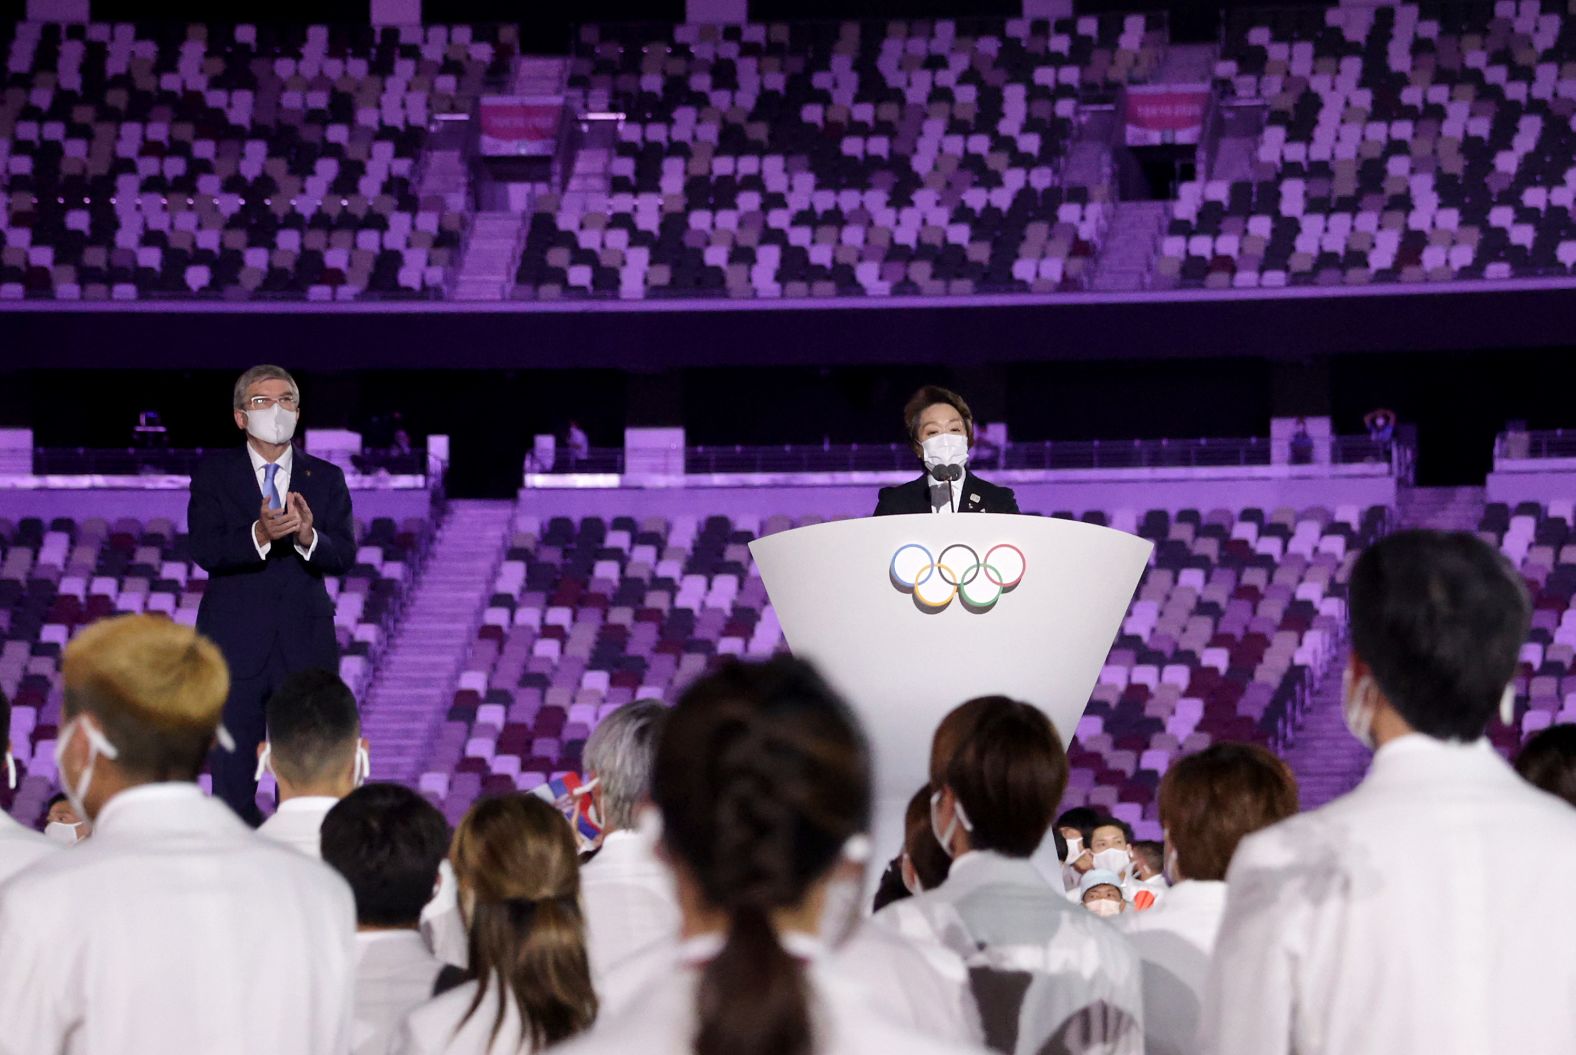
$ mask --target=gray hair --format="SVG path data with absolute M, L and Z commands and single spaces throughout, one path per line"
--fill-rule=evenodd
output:
M 592 731 L 584 746 L 582 763 L 599 781 L 604 831 L 630 830 L 636 827 L 636 809 L 649 794 L 652 770 L 657 744 L 669 710 L 658 700 L 638 700 L 614 711 Z
M 282 367 L 269 364 L 260 364 L 245 371 L 234 384 L 233 403 L 235 409 L 242 410 L 246 408 L 246 393 L 251 386 L 260 381 L 275 379 L 282 380 L 290 386 L 292 395 L 299 401 L 299 389 L 293 377 Z

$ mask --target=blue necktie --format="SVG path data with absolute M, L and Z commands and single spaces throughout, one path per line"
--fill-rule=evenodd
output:
M 265 473 L 264 492 L 269 508 L 276 510 L 282 508 L 282 503 L 274 482 L 279 467 L 278 463 L 268 463 L 265 467 Z

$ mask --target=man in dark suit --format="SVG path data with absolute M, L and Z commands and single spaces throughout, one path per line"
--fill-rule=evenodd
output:
M 965 468 L 969 449 L 974 443 L 974 419 L 966 402 L 957 394 L 939 386 L 925 386 L 919 389 L 904 407 L 904 419 L 911 446 L 925 469 L 914 481 L 880 489 L 875 515 L 958 512 L 1019 513 L 1013 490 L 987 482 Z
M 265 737 L 264 704 L 290 673 L 310 668 L 339 669 L 333 605 L 323 583 L 324 575 L 343 574 L 353 565 L 356 550 L 350 496 L 341 469 L 291 446 L 299 413 L 299 390 L 283 368 L 265 365 L 246 370 L 234 387 L 234 420 L 247 437 L 245 446 L 209 455 L 192 475 L 188 526 L 192 556 L 210 575 L 198 612 L 197 627 L 220 647 L 230 667 L 231 685 L 222 723 L 234 741 L 233 750 L 215 751 L 211 759 L 214 793 L 254 826 L 262 821 L 255 802 L 257 748 Z

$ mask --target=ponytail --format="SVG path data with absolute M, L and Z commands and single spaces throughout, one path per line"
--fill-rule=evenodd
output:
M 767 910 L 754 906 L 734 909 L 725 946 L 706 966 L 701 977 L 697 1008 L 699 1028 L 695 1043 L 695 1055 L 811 1055 L 813 1044 L 808 992 L 802 963 L 781 946 Z

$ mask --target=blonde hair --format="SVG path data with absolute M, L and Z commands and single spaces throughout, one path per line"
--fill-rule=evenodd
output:
M 230 676 L 223 656 L 213 642 L 189 627 L 154 614 L 134 614 L 101 620 L 78 633 L 65 648 L 62 666 L 67 716 L 92 712 L 119 753 L 118 763 L 128 771 L 159 779 L 191 778 L 199 767 L 215 732 L 230 686 Z

